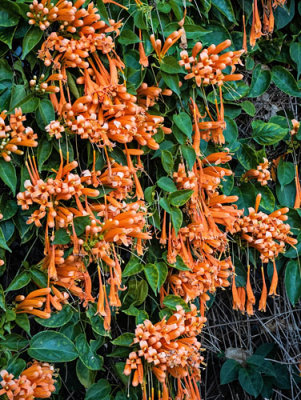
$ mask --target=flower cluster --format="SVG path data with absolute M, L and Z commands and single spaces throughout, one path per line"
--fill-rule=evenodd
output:
M 246 241 L 249 246 L 254 248 L 260 252 L 260 257 L 263 263 L 273 262 L 273 275 L 269 293 L 267 291 L 263 266 L 261 267 L 263 284 L 261 297 L 259 303 L 259 310 L 264 311 L 266 310 L 267 295 L 277 295 L 278 274 L 275 259 L 279 254 L 284 252 L 286 243 L 292 246 L 297 245 L 297 240 L 291 237 L 290 225 L 284 223 L 288 218 L 286 214 L 290 210 L 287 208 L 282 208 L 275 211 L 268 215 L 258 210 L 262 194 L 258 194 L 256 199 L 255 208 L 249 208 L 249 215 L 237 220 L 235 224 L 235 231 L 240 234 L 242 239 Z M 256 301 L 251 287 L 250 278 L 250 267 L 248 265 L 246 291 L 247 297 L 246 299 L 244 288 L 236 288 L 235 281 L 235 276 L 233 276 L 232 284 L 233 304 L 233 309 L 238 309 L 243 312 L 245 311 L 245 300 L 246 302 L 246 310 L 249 315 L 253 315 L 253 306 Z
M 258 8 L 258 4 L 257 0 L 253 0 L 252 8 L 253 14 L 252 24 L 250 34 L 250 46 L 254 47 L 257 39 L 258 39 L 263 35 L 271 35 L 274 30 L 275 20 L 273 12 L 273 8 L 277 8 L 279 5 L 282 6 L 285 4 L 286 0 L 274 0 L 272 3 L 272 0 L 262 0 L 262 7 L 263 17 L 261 22 L 260 16 Z
M 177 306 L 177 310 L 168 320 L 164 319 L 153 325 L 150 320 L 146 320 L 136 328 L 133 344 L 138 346 L 137 350 L 130 353 L 125 365 L 124 374 L 129 376 L 133 371 L 132 386 L 142 385 L 144 398 L 152 398 L 147 396 L 147 388 L 145 384 L 144 371 L 150 368 L 152 373 L 163 387 L 162 394 L 158 389 L 158 399 L 167 400 L 169 396 L 167 383 L 169 375 L 178 381 L 176 398 L 180 400 L 186 398 L 195 399 L 199 399 L 200 397 L 196 382 L 200 380 L 200 367 L 203 362 L 203 358 L 200 354 L 201 349 L 201 345 L 195 336 L 199 335 L 206 319 L 197 315 L 197 308 L 192 304 L 190 312 L 185 312 L 181 306 Z M 155 390 L 152 386 L 150 393 Z
M 245 50 L 235 51 L 229 51 L 220 55 L 221 52 L 231 46 L 231 40 L 226 40 L 215 47 L 214 43 L 206 49 L 202 49 L 202 42 L 197 42 L 193 48 L 190 57 L 186 50 L 184 50 L 180 53 L 181 59 L 178 65 L 183 66 L 188 73 L 184 79 L 186 80 L 194 78 L 197 86 L 215 84 L 219 86 L 223 85 L 224 82 L 241 80 L 244 76 L 241 74 L 233 74 L 236 68 L 235 66 L 237 63 L 241 63 L 240 58 L 244 51 Z M 232 73 L 228 75 L 223 74 L 223 70 L 229 66 L 232 66 Z
M 30 127 L 25 127 L 23 123 L 27 119 L 22 113 L 21 108 L 16 108 L 14 113 L 10 115 L 8 124 L 6 124 L 7 113 L 4 110 L 0 115 L 0 156 L 7 162 L 11 161 L 11 153 L 14 153 L 21 156 L 24 152 L 17 147 L 36 147 L 38 144 L 37 140 L 37 136 Z
M 0 391 L 0 395 L 6 395 L 9 400 L 29 400 L 50 398 L 52 393 L 55 391 L 55 380 L 53 379 L 54 369 L 52 366 L 47 363 L 41 363 L 34 360 L 31 365 L 25 370 L 21 372 L 20 376 L 16 379 L 13 374 L 11 374 L 5 370 L 0 371 L 0 375 L 2 379 L 0 382 L 2 388 Z
M 245 178 L 251 179 L 255 179 L 263 186 L 267 185 L 269 180 L 271 180 L 271 177 L 269 169 L 268 171 L 269 165 L 269 161 L 265 158 L 264 157 L 264 161 L 258 165 L 256 169 L 251 169 L 247 171 L 244 175 Z
M 239 199 L 235 196 L 227 196 L 218 194 L 218 188 L 224 176 L 228 176 L 232 174 L 231 170 L 224 168 L 218 165 L 228 162 L 232 157 L 226 152 L 214 153 L 202 159 L 198 158 L 192 170 L 187 172 L 183 163 L 179 165 L 178 172 L 174 172 L 174 180 L 179 190 L 193 190 L 190 200 L 186 203 L 185 210 L 190 220 L 189 224 L 179 230 L 177 235 L 174 229 L 169 228 L 167 260 L 171 266 L 177 262 L 177 256 L 180 256 L 188 268 L 183 271 L 175 270 L 169 277 L 170 287 L 174 294 L 181 296 L 187 302 L 199 297 L 201 301 L 202 314 L 204 310 L 204 305 L 209 298 L 208 292 L 214 293 L 216 288 L 229 286 L 228 279 L 232 272 L 233 267 L 230 257 L 221 257 L 226 254 L 228 245 L 227 232 L 233 232 L 234 223 L 243 213 L 231 204 Z M 167 244 L 166 228 L 163 221 L 161 244 Z M 225 231 L 220 229 L 219 225 L 224 226 Z

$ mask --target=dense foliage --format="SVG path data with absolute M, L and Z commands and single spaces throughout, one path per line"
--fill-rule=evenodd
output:
M 214 370 L 220 375 L 220 385 L 230 384 L 224 398 L 298 398 L 300 380 L 300 344 L 297 327 L 287 322 L 287 328 L 296 339 L 286 345 L 278 330 L 269 325 L 270 337 L 267 341 L 260 332 L 265 316 L 285 321 L 275 310 L 284 298 L 289 300 L 289 318 L 297 311 L 301 293 L 301 271 L 298 255 L 301 245 L 300 127 L 301 67 L 301 4 L 294 0 L 215 0 L 187 1 L 97 0 L 94 4 L 87 1 L 1 0 L 0 9 L 0 297 L 0 399 L 93 399 L 196 400 L 209 393 L 208 383 Z M 224 303 L 233 310 L 230 319 L 255 326 L 248 332 L 249 346 L 244 345 L 243 335 L 227 333 L 232 346 L 222 348 L 206 330 L 224 320 Z M 220 390 L 214 387 L 210 398 L 219 398 Z M 218 363 L 208 356 L 209 352 L 217 354 Z

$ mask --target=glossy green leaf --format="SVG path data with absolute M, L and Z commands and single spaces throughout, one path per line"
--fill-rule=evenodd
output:
M 159 291 L 165 282 L 168 274 L 168 269 L 167 265 L 163 262 L 157 262 L 156 265 L 159 274 L 158 281 L 158 289 Z
M 47 125 L 52 121 L 55 120 L 55 115 L 54 111 L 53 106 L 50 100 L 46 99 L 42 99 L 39 104 L 36 114 L 37 122 L 40 128 L 40 129 L 44 130 Z
M 172 154 L 167 150 L 162 150 L 161 155 L 162 167 L 163 165 L 164 170 L 168 173 L 172 172 L 174 166 L 174 162 Z
M 2 158 L 0 158 L 0 178 L 11 190 L 14 196 L 15 196 L 16 192 L 17 179 L 15 167 L 12 162 L 7 162 Z
M 221 385 L 230 383 L 238 379 L 238 373 L 240 368 L 241 368 L 240 364 L 236 361 L 232 359 L 229 359 L 224 362 L 220 371 L 220 381 Z
M 295 176 L 295 168 L 293 163 L 284 161 L 281 157 L 277 169 L 277 176 L 279 183 L 283 186 L 284 186 L 290 183 L 294 180 Z
M 122 277 L 126 277 L 138 274 L 140 272 L 144 269 L 144 265 L 141 263 L 140 263 L 138 258 L 137 258 L 134 257 L 130 259 L 122 273 Z
M 178 61 L 175 57 L 171 56 L 166 56 L 162 61 L 160 64 L 160 70 L 169 74 L 175 74 L 183 72 L 183 68 L 179 66 Z
M 135 336 L 133 333 L 127 332 L 125 333 L 124 333 L 115 339 L 111 342 L 113 345 L 120 346 L 130 346 L 132 343 Z
M 182 145 L 181 148 L 182 153 L 184 158 L 187 162 L 189 170 L 192 170 L 194 163 L 195 165 L 196 158 L 196 154 L 194 148 L 190 146 L 184 145 Z
M 161 177 L 157 182 L 157 184 L 160 188 L 169 193 L 171 193 L 177 191 L 177 188 L 175 184 L 171 178 L 167 177 Z
M 84 333 L 83 333 L 76 337 L 75 345 L 80 359 L 85 366 L 89 369 L 94 370 L 92 371 L 97 371 L 101 369 L 103 365 L 103 357 L 98 355 L 91 347 L 88 343 L 86 339 L 86 337 Z
M 56 328 L 61 327 L 68 323 L 71 319 L 73 315 L 73 311 L 71 307 L 69 305 L 65 305 L 62 309 L 61 311 L 52 312 L 50 318 L 48 319 L 35 318 L 35 321 L 39 323 L 41 325 L 45 327 L 52 328 Z
M 144 269 L 145 276 L 154 293 L 156 294 L 159 280 L 159 273 L 157 268 L 155 264 L 146 264 L 145 268 Z
M 175 229 L 176 235 L 180 229 L 182 225 L 183 220 L 183 216 L 182 211 L 178 208 L 173 208 L 171 211 L 170 216 L 171 214 L 171 219 L 173 227 Z
M 18 290 L 26 286 L 30 281 L 31 280 L 31 276 L 29 272 L 27 271 L 25 271 L 20 274 L 15 276 L 13 280 L 11 282 L 6 290 L 6 292 L 17 290 Z
M 30 346 L 28 350 L 29 356 L 40 361 L 48 362 L 52 362 L 59 363 L 73 361 L 78 357 L 78 353 L 73 343 L 64 335 L 58 332 L 48 330 L 50 331 L 42 331 L 36 334 L 30 341 Z
M 192 195 L 193 194 L 193 190 L 181 190 L 174 192 L 169 195 L 168 198 L 171 205 L 178 207 L 185 205 Z
M 232 5 L 231 0 L 211 0 L 212 5 L 216 7 L 222 14 L 226 16 L 229 21 L 232 22 L 236 23 L 235 14 Z
M 287 94 L 291 96 L 297 97 L 301 97 L 301 91 L 298 87 L 294 77 L 293 76 L 288 70 L 281 66 L 275 66 L 272 70 L 272 79 L 276 86 L 282 91 Z
M 285 286 L 288 297 L 293 306 L 295 306 L 295 305 L 301 296 L 301 272 L 300 265 L 297 259 L 293 260 L 291 260 L 287 263 L 285 271 Z
M 258 120 L 256 120 L 252 122 L 253 133 L 252 134 L 253 137 L 256 142 L 262 145 L 271 145 L 279 143 L 286 135 L 287 133 L 287 129 L 282 128 L 281 126 L 274 123 L 269 123 L 271 122 L 266 123 L 262 121 Z
M 260 373 L 256 372 L 256 370 L 248 368 L 241 368 L 239 371 L 239 382 L 243 389 L 249 394 L 256 397 L 259 395 L 263 386 L 263 381 L 261 376 Z
M 40 141 L 39 139 L 39 144 L 37 152 L 38 165 L 39 171 L 41 171 L 43 164 L 47 161 L 51 154 L 53 147 L 52 142 L 48 141 L 44 136 Z
M 0 307 L 5 313 L 6 309 L 6 306 L 5 297 L 2 285 L 0 285 Z
M 301 42 L 294 42 L 290 44 L 290 55 L 293 61 L 296 63 L 297 67 L 297 79 L 299 79 L 301 74 Z
M 176 308 L 178 305 L 182 306 L 184 310 L 189 311 L 189 307 L 185 301 L 180 297 L 175 295 L 168 295 L 164 298 L 163 303 L 164 305 L 169 308 L 173 310 L 176 310 Z
M 13 334 L 6 335 L 4 339 L 0 341 L 0 346 L 3 349 L 15 351 L 19 351 L 25 348 L 28 344 L 28 340 L 20 335 L 19 334 L 11 333 Z
M 80 359 L 78 359 L 76 363 L 76 374 L 78 379 L 83 386 L 87 389 L 95 382 L 95 378 L 97 373 L 97 371 L 93 371 L 89 369 L 82 363 Z
M 175 124 L 187 137 L 191 138 L 192 136 L 192 126 L 191 117 L 185 112 L 180 112 L 179 114 L 175 114 L 173 117 L 173 120 Z
M 125 45 L 127 45 L 137 43 L 140 41 L 138 36 L 132 31 L 128 29 L 123 29 L 119 37 L 119 43 Z
M 106 397 L 107 395 L 108 397 L 111 391 L 111 386 L 108 381 L 104 379 L 100 379 L 97 383 L 92 384 L 90 387 L 87 391 L 85 398 L 85 400 L 101 400 L 99 399 L 107 400 Z
M 22 55 L 21 59 L 24 60 L 27 55 L 40 41 L 43 35 L 43 31 L 38 27 L 36 26 L 32 26 L 26 34 L 25 34 L 22 45 Z
M 269 70 L 263 70 L 261 64 L 257 65 L 252 74 L 252 79 L 249 94 L 248 92 L 248 97 L 257 97 L 262 95 L 268 88 L 270 84 L 271 80 L 271 74 Z
M 180 96 L 179 82 L 179 78 L 178 74 L 171 74 L 161 71 L 162 77 L 167 87 Z

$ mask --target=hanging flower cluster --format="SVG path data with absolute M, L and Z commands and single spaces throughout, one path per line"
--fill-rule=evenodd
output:
M 258 0 L 253 0 L 252 8 L 253 16 L 250 34 L 250 46 L 254 47 L 257 39 L 264 35 L 271 35 L 274 30 L 275 20 L 273 12 L 273 8 L 277 8 L 279 6 L 283 6 L 286 2 L 286 0 L 274 0 L 276 1 L 268 0 L 262 0 L 262 8 L 263 18 L 261 22 L 258 6 Z
M 234 223 L 243 212 L 230 203 L 237 201 L 237 196 L 227 196 L 218 194 L 218 188 L 224 176 L 228 176 L 232 174 L 231 170 L 218 166 L 231 160 L 229 153 L 214 153 L 203 159 L 197 158 L 196 163 L 191 171 L 186 172 L 184 164 L 179 165 L 178 172 L 174 172 L 174 180 L 179 190 L 192 190 L 193 192 L 190 199 L 185 206 L 185 210 L 190 220 L 189 224 L 185 227 L 181 228 L 177 235 L 174 228 L 169 227 L 167 261 L 171 264 L 175 264 L 177 256 L 181 257 L 189 269 L 185 271 L 175 271 L 169 277 L 169 285 L 174 294 L 181 296 L 187 302 L 199 297 L 201 301 L 202 315 L 204 311 L 203 306 L 209 298 L 208 292 L 214 293 L 217 287 L 226 287 L 230 285 L 228 279 L 233 268 L 230 257 L 222 258 L 226 253 L 228 245 L 227 232 L 233 232 Z M 167 227 L 163 226 L 163 232 L 160 242 L 164 245 L 167 241 L 165 233 Z M 219 225 L 224 226 L 225 231 L 221 230 Z
M 10 123 L 6 124 L 7 113 L 4 110 L 0 115 L 0 156 L 7 162 L 11 161 L 11 153 L 14 153 L 21 156 L 24 152 L 17 147 L 36 147 L 38 144 L 37 140 L 37 136 L 30 127 L 26 127 L 22 124 L 27 119 L 22 113 L 21 108 L 16 108 L 14 113 L 9 116 L 9 122 Z
M 286 244 L 293 246 L 297 244 L 297 240 L 291 237 L 290 225 L 284 223 L 288 218 L 286 214 L 290 210 L 287 208 L 282 208 L 275 211 L 268 215 L 258 210 L 262 196 L 258 194 L 256 200 L 255 208 L 249 208 L 249 215 L 237 220 L 235 224 L 235 231 L 240 234 L 242 239 L 247 242 L 248 246 L 256 249 L 260 253 L 260 257 L 263 263 L 273 262 L 274 269 L 269 295 L 277 295 L 276 291 L 278 282 L 278 274 L 275 259 L 280 253 L 284 253 Z M 255 304 L 255 297 L 252 291 L 250 280 L 250 266 L 248 266 L 246 291 L 247 293 L 247 314 L 253 315 L 253 304 Z M 243 299 L 238 293 L 235 284 L 235 277 L 233 277 L 232 289 L 233 297 L 233 308 L 245 311 Z M 263 286 L 261 298 L 259 304 L 259 310 L 265 311 L 266 307 L 267 293 L 263 266 L 262 271 Z M 242 287 L 241 291 L 245 290 Z
M 200 353 L 201 351 L 201 345 L 196 336 L 200 334 L 201 330 L 206 319 L 198 316 L 196 306 L 191 305 L 191 311 L 185 312 L 181 306 L 177 306 L 177 310 L 169 319 L 164 318 L 160 322 L 153 324 L 148 320 L 137 326 L 133 343 L 138 349 L 130 353 L 125 365 L 124 374 L 129 376 L 133 372 L 132 383 L 134 387 L 141 383 L 143 390 L 143 399 L 154 398 L 154 385 L 149 375 L 149 371 L 155 376 L 158 381 L 158 400 L 168 400 L 172 394 L 168 387 L 168 377 L 170 376 L 177 380 L 177 389 L 176 398 L 180 400 L 188 398 L 194 400 L 200 399 L 199 391 L 196 383 L 200 380 L 200 368 L 203 363 L 203 358 Z M 146 386 L 146 380 L 150 382 Z M 162 386 L 162 392 L 160 389 L 160 383 Z
M 0 371 L 1 380 L 0 384 L 2 388 L 0 391 L 0 396 L 6 395 L 9 400 L 29 400 L 49 398 L 55 390 L 55 381 L 53 378 L 55 368 L 47 363 L 41 363 L 34 360 L 31 365 L 25 370 L 21 372 L 20 376 L 16 379 L 13 374 L 9 373 L 5 370 Z
M 244 175 L 245 178 L 250 179 L 256 179 L 258 183 L 259 181 L 262 187 L 268 184 L 268 181 L 272 179 L 270 173 L 269 169 L 269 164 L 268 160 L 264 157 L 264 161 L 258 165 L 256 169 L 251 169 L 247 171 Z
M 231 46 L 231 41 L 228 39 L 216 46 L 213 44 L 206 49 L 202 49 L 202 42 L 197 42 L 193 48 L 190 57 L 186 50 L 184 50 L 180 53 L 181 59 L 178 65 L 183 66 L 188 73 L 184 79 L 186 80 L 194 78 L 197 85 L 198 86 L 211 84 L 221 86 L 224 82 L 241 80 L 244 77 L 240 74 L 233 74 L 236 68 L 235 66 L 237 63 L 241 63 L 240 58 L 244 51 L 245 50 L 235 51 L 229 51 L 220 55 L 221 52 Z M 221 72 L 229 66 L 232 66 L 232 73 L 227 75 Z

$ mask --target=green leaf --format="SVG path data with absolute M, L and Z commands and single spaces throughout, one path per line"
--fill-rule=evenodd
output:
M 188 137 L 191 138 L 192 136 L 192 124 L 190 116 L 185 112 L 180 112 L 179 114 L 175 114 L 173 117 L 173 121 L 178 128 Z
M 268 376 L 276 376 L 273 366 L 273 364 L 269 361 L 264 359 L 264 356 L 256 354 L 253 354 L 253 355 L 247 358 L 246 362 L 249 366 L 253 367 L 259 372 L 263 373 Z
M 159 262 L 155 264 L 157 265 L 156 266 L 159 274 L 158 281 L 158 289 L 159 291 L 165 282 L 168 274 L 168 269 L 167 265 L 163 262 Z
M 19 376 L 23 370 L 24 371 L 26 368 L 26 362 L 22 359 L 18 358 L 18 359 L 11 358 L 8 362 L 7 366 L 5 368 L 9 373 L 13 374 L 15 378 L 19 377 Z
M 5 237 L 1 228 L 0 226 L 0 248 L 2 248 L 9 251 L 10 253 L 11 251 L 11 250 L 7 245 Z
M 135 336 L 133 333 L 125 332 L 127 333 L 124 333 L 112 341 L 110 342 L 114 345 L 119 346 L 126 346 L 126 347 L 130 346 L 133 342 L 133 340 Z
M 168 199 L 171 205 L 178 207 L 185 205 L 187 202 L 191 197 L 194 192 L 193 190 L 180 190 L 170 194 L 168 197 Z
M 245 83 L 242 81 L 235 81 L 233 82 L 228 82 L 226 86 L 225 84 L 224 94 L 223 96 L 225 101 L 235 101 L 241 99 L 241 98 L 246 96 L 249 92 L 249 86 Z
M 4 293 L 2 285 L 0 283 L 0 307 L 5 313 L 6 309 L 6 306 Z
M 134 257 L 130 259 L 122 273 L 122 277 L 126 277 L 138 274 L 139 273 L 144 269 L 144 265 L 138 261 L 140 260 L 135 257 Z
M 39 27 L 33 26 L 28 30 L 23 39 L 22 48 L 22 55 L 21 60 L 24 60 L 27 54 L 38 44 L 41 39 L 43 35 L 43 32 Z
M 9 27 L 17 25 L 19 21 L 20 17 L 14 8 L 15 7 L 10 7 L 10 2 L 7 2 L 2 0 L 1 2 L 0 9 L 0 27 Z
M 256 349 L 254 354 L 264 356 L 262 357 L 266 357 L 269 353 L 270 354 L 273 349 L 274 349 L 275 345 L 274 343 L 264 343 L 261 345 Z
M 297 65 L 297 79 L 299 79 L 301 72 L 301 43 L 299 42 L 295 42 L 290 44 L 290 54 L 291 58 Z
M 55 232 L 55 236 L 53 241 L 52 244 L 59 244 L 64 245 L 69 243 L 70 241 L 70 237 L 66 231 L 65 229 L 61 228 Z
M 76 374 L 80 383 L 87 389 L 94 383 L 97 372 L 89 369 L 82 363 L 80 359 L 78 359 L 76 363 Z
M 163 303 L 164 305 L 169 308 L 173 310 L 176 310 L 176 306 L 178 305 L 182 306 L 185 311 L 189 311 L 190 310 L 188 305 L 187 304 L 181 297 L 174 295 L 168 295 L 164 298 Z
M 104 379 L 100 379 L 96 384 L 91 385 L 86 394 L 85 399 L 86 400 L 101 400 L 99 399 L 105 400 L 109 400 L 105 398 L 110 395 L 111 390 L 111 386 L 108 381 Z
M 230 383 L 238 379 L 238 374 L 239 370 L 241 367 L 239 363 L 233 359 L 229 359 L 224 362 L 220 371 L 220 381 L 221 385 Z
M 161 177 L 157 182 L 157 184 L 160 188 L 169 193 L 171 193 L 177 191 L 177 188 L 175 184 L 171 178 L 167 177 Z
M 194 148 L 190 146 L 185 145 L 181 145 L 181 148 L 184 159 L 186 160 L 188 164 L 189 170 L 192 170 L 196 160 L 196 154 Z
M 71 92 L 74 96 L 76 99 L 80 97 L 80 92 L 79 92 L 77 84 L 75 79 L 73 75 L 67 70 L 66 73 L 67 73 L 68 87 L 69 87 Z
M 174 92 L 180 96 L 179 82 L 179 78 L 178 74 L 169 74 L 162 71 L 161 72 L 163 81 L 164 81 L 168 88 L 169 88 Z
M 40 128 L 40 129 L 44 130 L 47 125 L 52 121 L 55 120 L 55 113 L 51 101 L 47 99 L 42 99 L 39 104 L 38 108 L 36 112 L 36 116 L 37 122 Z
M 180 67 L 176 58 L 172 56 L 166 56 L 162 61 L 160 64 L 160 70 L 169 74 L 175 74 L 183 72 L 183 68 Z
M 269 123 L 271 122 L 266 123 L 262 121 L 258 120 L 256 120 L 252 122 L 253 133 L 252 136 L 256 142 L 262 145 L 271 145 L 276 144 L 286 136 L 288 130 L 274 123 Z
M 301 275 L 300 266 L 298 260 L 291 260 L 287 263 L 285 271 L 285 286 L 288 297 L 294 307 L 301 295 Z
M 168 173 L 172 172 L 174 166 L 174 162 L 172 154 L 167 150 L 162 150 L 161 155 L 162 167 L 163 165 L 164 170 Z
M 301 97 L 301 93 L 293 76 L 288 70 L 283 67 L 279 66 L 275 66 L 272 70 L 272 79 L 276 86 L 282 91 L 290 96 Z
M 6 27 L 0 27 L 0 41 L 4 43 L 8 46 L 11 51 L 12 47 L 12 43 L 17 26 L 13 26 L 15 27 L 10 27 L 4 28 Z
M 97 306 L 96 304 L 91 304 L 86 312 L 86 314 L 90 321 L 90 323 L 94 332 L 100 336 L 111 337 L 110 333 L 104 329 L 104 325 L 103 323 L 104 319 L 100 316 L 99 315 L 95 315 L 97 310 Z
M 61 311 L 53 312 L 51 313 L 51 317 L 48 319 L 35 318 L 35 321 L 41 325 L 45 327 L 52 328 L 56 328 L 61 327 L 65 325 L 71 320 L 73 315 L 73 311 L 71 307 L 69 305 L 65 305 L 62 309 Z
M 133 44 L 138 43 L 140 42 L 139 37 L 131 30 L 127 29 L 123 29 L 119 37 L 119 43 L 125 45 Z
M 30 334 L 30 324 L 29 319 L 27 315 L 28 314 L 16 314 L 16 318 L 15 321 L 17 325 L 23 329 L 26 333 Z
M 176 259 L 176 263 L 172 265 L 173 267 L 174 268 L 178 270 L 185 271 L 190 270 L 190 268 L 186 265 L 181 256 L 177 255 Z
M 271 79 L 271 75 L 270 71 L 261 69 L 261 64 L 257 65 L 252 74 L 252 79 L 249 94 L 248 92 L 248 97 L 257 97 L 262 95 L 268 88 L 270 84 Z
M 294 18 L 295 12 L 295 0 L 290 0 L 289 5 L 285 5 L 280 7 L 277 7 L 274 12 L 275 24 L 278 31 L 290 23 L 290 21 Z
M 175 230 L 176 234 L 178 234 L 178 232 L 180 229 L 182 225 L 183 220 L 183 216 L 182 211 L 178 208 L 173 208 L 171 211 L 171 219 L 173 227 Z
M 15 168 L 12 162 L 6 162 L 2 157 L 0 160 L 0 178 L 11 190 L 13 194 L 14 197 L 16 193 L 17 178 Z
M 290 183 L 294 180 L 295 176 L 295 168 L 292 162 L 286 162 L 281 158 L 278 165 L 277 170 L 277 176 L 278 180 L 282 187 Z
M 53 145 L 51 141 L 48 141 L 44 136 L 39 142 L 37 153 L 38 165 L 39 170 L 40 172 L 44 163 L 50 156 L 52 151 Z
M 156 186 L 154 184 L 153 186 L 147 187 L 144 192 L 145 200 L 150 204 L 152 204 L 154 201 L 156 192 L 155 191 Z
M 262 197 L 261 199 L 260 206 L 261 207 L 266 210 L 266 211 L 273 212 L 275 207 L 275 199 L 273 193 L 269 188 L 268 186 L 261 186 L 260 183 L 257 182 L 255 183 L 256 193 L 261 193 Z
M 96 1 L 97 7 L 98 9 L 100 14 L 106 23 L 109 24 L 109 20 L 110 18 L 107 12 L 106 7 L 103 1 L 104 0 L 98 0 Z
M 87 368 L 92 370 L 97 371 L 101 369 L 103 365 L 103 357 L 98 355 L 91 347 L 88 343 L 86 339 L 85 333 L 81 333 L 76 339 L 75 344 L 79 357 L 82 362 Z
M 19 351 L 21 350 L 28 345 L 28 340 L 23 337 L 20 335 L 13 333 L 13 334 L 6 335 L 4 340 L 0 340 L 0 347 L 4 347 L 6 350 Z
M 144 271 L 146 278 L 152 289 L 155 294 L 157 293 L 157 289 L 159 280 L 159 273 L 155 264 L 146 264 Z
M 33 337 L 30 341 L 30 346 L 28 350 L 29 356 L 40 361 L 58 363 L 67 362 L 75 360 L 79 356 L 74 345 L 66 336 L 58 332 L 49 330 L 40 332 Z
M 30 282 L 31 278 L 31 276 L 29 272 L 27 271 L 25 271 L 20 274 L 16 276 L 15 277 L 11 282 L 7 289 L 6 288 L 6 292 L 17 290 L 18 290 L 24 287 Z
M 290 208 L 294 207 L 296 192 L 295 182 L 291 182 L 291 183 L 285 186 L 282 186 L 278 184 L 276 186 L 276 192 L 277 198 L 280 204 L 281 205 L 285 207 L 290 207 Z
M 40 270 L 31 268 L 30 273 L 31 274 L 31 278 L 36 285 L 40 287 L 46 287 L 47 285 L 47 279 L 46 274 L 41 271 Z
M 75 217 L 74 220 L 74 228 L 77 236 L 80 236 L 85 232 L 86 226 L 90 224 L 90 217 L 88 216 L 84 216 L 82 217 Z
M 213 5 L 224 15 L 225 15 L 230 22 L 236 23 L 235 14 L 232 5 L 231 0 L 211 0 L 212 5 Z
M 226 124 L 226 128 L 223 132 L 224 138 L 225 136 L 225 141 L 227 144 L 231 144 L 237 141 L 238 134 L 238 130 L 236 122 L 232 119 L 226 116 L 225 118 Z
M 256 397 L 260 394 L 261 391 L 263 386 L 263 382 L 262 378 L 260 374 L 254 370 L 249 368 L 241 368 L 239 371 L 239 382 L 243 389 L 249 394 Z

